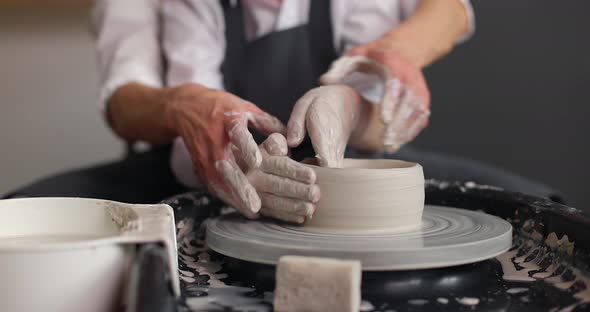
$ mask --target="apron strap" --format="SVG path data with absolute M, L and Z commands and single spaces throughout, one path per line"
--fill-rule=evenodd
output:
M 225 23 L 225 29 L 226 45 L 225 58 L 221 67 L 225 89 L 234 93 L 239 93 L 238 86 L 238 79 L 244 60 L 244 52 L 246 49 L 245 25 L 241 1 L 220 0 L 224 11 Z
M 338 57 L 334 45 L 334 39 L 332 25 L 333 20 L 331 14 L 331 0 L 310 0 L 310 9 L 308 22 L 310 34 L 310 40 L 311 48 L 314 53 L 315 57 L 310 61 L 314 63 L 314 68 L 323 70 L 317 73 L 317 78 L 324 73 L 327 69 L 325 64 L 330 64 Z

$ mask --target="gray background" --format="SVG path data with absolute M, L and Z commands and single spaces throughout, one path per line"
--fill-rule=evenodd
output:
M 590 126 L 586 119 L 590 109 L 590 20 L 586 16 L 590 9 L 590 2 L 586 0 L 555 1 L 545 0 L 493 1 L 474 1 L 477 18 L 477 31 L 475 37 L 455 50 L 450 56 L 426 70 L 433 97 L 431 126 L 415 141 L 417 146 L 486 161 L 554 186 L 563 191 L 572 205 L 581 208 L 590 206 L 586 188 L 590 173 L 587 167 L 590 151 L 587 136 Z M 120 157 L 123 147 L 110 133 L 101 118 L 96 105 L 97 79 L 93 46 L 88 31 L 87 10 L 45 10 L 41 11 L 0 9 L 0 194 L 44 175 Z
M 110 133 L 100 116 L 96 98 L 98 94 L 94 48 L 89 33 L 88 13 L 86 9 L 72 10 L 60 9 L 36 11 L 30 9 L 14 10 L 5 9 L 0 12 L 0 194 L 42 176 L 67 169 L 84 166 L 116 157 L 122 154 L 122 146 Z
M 587 136 L 590 132 L 590 123 L 587 119 L 590 113 L 590 20 L 587 15 L 590 10 L 590 1 L 493 0 L 489 1 L 472 1 L 476 12 L 477 31 L 474 37 L 451 53 L 448 57 L 425 70 L 433 96 L 431 125 L 417 140 L 416 146 L 442 151 L 488 162 L 556 187 L 563 192 L 571 205 L 583 209 L 590 206 L 587 188 L 590 175 L 588 164 L 590 157 L 590 144 Z

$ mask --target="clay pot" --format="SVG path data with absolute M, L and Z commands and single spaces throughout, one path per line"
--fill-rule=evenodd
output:
M 307 163 L 316 173 L 322 197 L 312 218 L 306 221 L 305 227 L 329 231 L 400 231 L 420 227 L 424 206 L 424 180 L 423 169 L 419 164 L 397 160 L 381 159 L 344 159 L 343 168 L 326 168 Z

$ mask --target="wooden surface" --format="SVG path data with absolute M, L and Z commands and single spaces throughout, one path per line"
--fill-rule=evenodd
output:
M 41 8 L 64 7 L 88 7 L 94 2 L 91 0 L 0 0 L 0 9 L 9 8 L 32 8 L 37 9 Z

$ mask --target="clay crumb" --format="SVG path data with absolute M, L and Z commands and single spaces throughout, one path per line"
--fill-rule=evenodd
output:
M 455 298 L 457 302 L 463 305 L 466 305 L 471 306 L 479 304 L 480 301 L 479 298 L 469 297 L 464 297 L 460 298 Z
M 440 297 L 436 299 L 438 303 L 443 304 L 448 304 L 449 300 L 448 299 L 443 297 Z
M 524 288 L 520 287 L 521 288 L 511 288 L 506 291 L 506 293 L 511 294 L 516 294 L 528 291 L 529 290 L 528 288 Z
M 362 300 L 360 304 L 359 310 L 362 312 L 367 312 L 372 311 L 375 309 L 372 303 L 368 301 Z
M 429 301 L 425 299 L 410 299 L 412 300 L 408 300 L 408 303 L 412 305 L 424 305 L 428 303 Z

